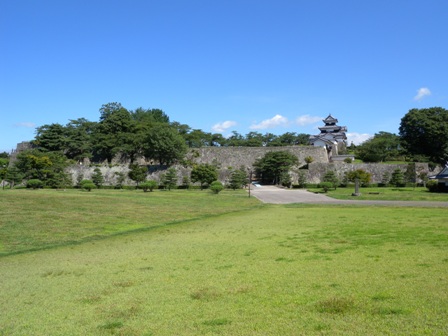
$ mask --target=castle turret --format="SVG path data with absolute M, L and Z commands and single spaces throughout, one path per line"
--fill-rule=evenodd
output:
M 327 118 L 323 119 L 325 125 L 322 127 L 318 127 L 321 133 L 317 135 L 312 135 L 309 140 L 311 145 L 328 148 L 327 149 L 329 157 L 340 155 L 338 154 L 345 152 L 346 148 L 346 142 L 347 138 L 345 133 L 347 130 L 346 126 L 341 126 L 337 125 L 338 120 L 329 114 Z

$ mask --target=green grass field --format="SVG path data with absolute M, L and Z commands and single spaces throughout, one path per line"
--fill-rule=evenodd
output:
M 359 190 L 362 196 L 351 196 L 354 191 L 354 186 L 344 188 L 340 187 L 335 190 L 329 190 L 326 195 L 336 199 L 349 200 L 384 200 L 407 201 L 425 201 L 448 202 L 448 193 L 430 193 L 427 188 L 419 187 L 414 188 L 410 187 L 396 188 L 375 187 L 361 188 Z M 309 188 L 308 191 L 323 193 L 322 188 Z
M 447 208 L 420 208 L 294 205 L 262 205 L 242 192 L 227 192 L 217 195 L 204 191 L 155 192 L 151 193 L 106 191 L 87 193 L 76 191 L 12 191 L 0 193 L 2 216 L 0 237 L 5 255 L 0 258 L 0 335 L 448 335 L 446 319 L 448 311 L 448 237 Z M 54 231 L 59 238 L 50 239 Z M 40 225 L 33 226 L 33 217 Z M 46 231 L 42 238 L 37 231 Z

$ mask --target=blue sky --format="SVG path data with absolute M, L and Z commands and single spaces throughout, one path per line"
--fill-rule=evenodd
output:
M 317 134 L 323 118 L 330 114 L 339 119 L 339 125 L 347 126 L 349 139 L 356 143 L 380 131 L 397 133 L 401 118 L 412 108 L 439 106 L 448 108 L 448 51 L 446 18 L 448 14 L 448 1 L 444 0 L 294 0 L 235 0 L 221 1 L 199 0 L 120 0 L 21 0 L 7 1 L 0 1 L 0 98 L 1 120 L 0 151 L 10 151 L 19 142 L 34 139 L 36 126 L 54 123 L 67 124 L 71 119 L 84 118 L 93 121 L 99 121 L 99 107 L 109 102 L 119 102 L 130 111 L 139 107 L 163 109 L 171 119 L 208 132 L 220 132 L 227 136 L 234 130 L 242 134 L 252 131 L 279 133 L 291 132 Z

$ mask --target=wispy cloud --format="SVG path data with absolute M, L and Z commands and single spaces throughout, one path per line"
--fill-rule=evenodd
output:
M 431 95 L 431 90 L 430 92 L 429 88 L 423 87 L 417 90 L 417 94 L 414 98 L 415 101 L 419 101 L 426 97 Z
M 234 121 L 225 121 L 216 124 L 212 126 L 212 131 L 216 133 L 222 133 L 229 129 L 230 128 L 237 125 L 238 124 Z
M 20 122 L 13 125 L 16 127 L 33 128 L 37 127 L 36 126 L 36 124 L 31 122 Z
M 373 135 L 365 133 L 362 134 L 358 133 L 346 133 L 347 139 L 347 144 L 350 145 L 353 141 L 353 144 L 358 145 L 369 139 L 373 137 Z
M 321 122 L 323 118 L 321 117 L 315 116 L 311 116 L 307 114 L 308 115 L 299 116 L 295 121 L 297 125 L 301 126 L 305 126 L 316 123 L 317 122 Z
M 259 130 L 273 128 L 279 127 L 283 127 L 288 126 L 289 122 L 287 118 L 278 114 L 273 117 L 273 118 L 265 120 L 257 124 L 254 124 L 249 127 L 251 129 Z

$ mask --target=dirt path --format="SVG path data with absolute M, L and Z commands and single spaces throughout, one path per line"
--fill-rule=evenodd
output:
M 448 207 L 448 202 L 413 201 L 394 201 L 372 200 L 337 200 L 321 194 L 316 194 L 300 189 L 284 189 L 273 186 L 262 186 L 258 187 L 252 187 L 250 195 L 255 197 L 264 203 L 279 204 L 301 203 L 314 204 L 344 204 L 367 205 L 403 206 L 420 207 Z

